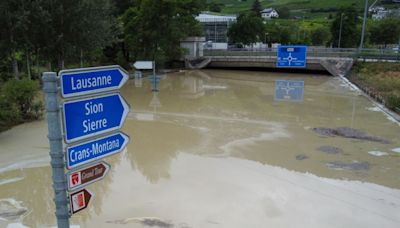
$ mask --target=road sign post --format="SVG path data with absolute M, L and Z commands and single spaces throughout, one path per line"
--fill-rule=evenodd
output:
M 307 50 L 307 46 L 279 46 L 277 50 L 277 58 L 276 67 L 281 68 L 305 68 L 306 66 Z
M 67 147 L 66 154 L 67 169 L 72 169 L 86 164 L 91 162 L 120 152 L 123 150 L 130 140 L 128 136 L 122 133 L 114 134 L 99 138 L 86 142 L 72 146 Z
M 153 69 L 154 65 L 153 67 L 153 61 L 136 61 L 133 65 L 134 68 L 138 70 L 149 70 Z
M 93 195 L 92 193 L 85 189 L 81 189 L 83 190 L 80 190 L 71 194 L 70 195 L 70 201 L 71 213 L 74 214 L 80 211 L 86 209 Z
M 66 142 L 70 143 L 102 134 L 108 132 L 120 129 L 122 126 L 128 114 L 130 108 L 121 95 L 116 93 L 115 94 L 99 96 L 94 98 L 89 98 L 65 102 L 63 106 L 65 137 Z
M 59 74 L 61 82 L 61 93 L 62 97 L 66 98 L 78 96 L 98 93 L 102 92 L 106 92 L 116 90 L 121 88 L 129 78 L 129 74 L 125 70 L 119 66 L 108 66 L 104 67 L 100 67 L 84 68 L 68 70 L 62 70 Z
M 57 92 L 58 94 L 57 83 L 57 75 L 53 72 L 44 72 L 42 78 L 44 83 L 43 90 L 45 95 L 45 99 L 48 127 L 48 137 L 50 145 L 50 151 L 53 182 L 53 186 L 55 197 L 54 201 L 56 206 L 56 212 L 57 224 L 59 228 L 69 228 L 69 221 L 68 198 L 66 192 L 66 184 L 64 172 L 64 160 L 61 127 L 59 116 L 59 106 Z
M 117 132 L 122 126 L 129 112 L 129 106 L 123 98 L 117 91 L 128 80 L 129 76 L 127 72 L 119 66 L 108 66 L 104 67 L 85 68 L 60 71 L 58 78 L 55 72 L 43 73 L 44 90 L 46 102 L 50 148 L 51 163 L 53 175 L 53 186 L 55 194 L 57 225 L 62 228 L 69 228 L 69 216 L 86 208 L 92 196 L 90 192 L 84 189 L 70 194 L 68 201 L 67 190 L 75 190 L 102 179 L 107 173 L 110 167 L 107 163 L 101 162 L 88 167 L 79 168 L 79 166 L 122 151 L 129 141 L 129 137 L 121 132 Z M 60 95 L 66 99 L 62 105 L 62 115 L 60 115 L 58 97 L 58 80 L 60 80 L 61 90 Z M 78 168 L 65 174 L 65 160 L 69 169 Z M 66 145 L 66 160 L 64 157 L 63 134 Z M 68 144 L 82 140 L 87 140 L 75 145 Z M 87 95 L 93 95 L 89 98 L 75 99 Z M 59 117 L 63 117 L 63 127 Z
M 110 165 L 105 162 L 101 161 L 90 166 L 78 169 L 78 170 L 68 172 L 66 175 L 67 175 L 68 190 L 70 191 L 74 191 L 77 189 L 82 188 L 90 184 L 100 180 L 104 178 L 108 172 L 110 168 Z

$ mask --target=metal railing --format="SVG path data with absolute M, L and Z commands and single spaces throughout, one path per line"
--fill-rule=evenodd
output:
M 307 56 L 312 57 L 316 57 L 355 58 L 367 59 L 386 60 L 400 60 L 400 55 L 399 51 L 390 49 L 363 49 L 362 53 L 357 51 L 359 50 L 355 48 L 323 48 L 309 47 L 307 51 Z M 204 49 L 204 56 L 212 57 L 213 56 L 258 56 L 275 57 L 277 54 L 277 48 L 230 48 L 226 50 L 214 49 Z

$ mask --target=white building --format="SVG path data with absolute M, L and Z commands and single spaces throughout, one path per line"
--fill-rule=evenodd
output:
M 200 23 L 203 27 L 203 34 L 206 39 L 206 49 L 228 49 L 228 41 L 227 32 L 230 25 L 236 22 L 236 16 L 227 16 L 213 15 L 205 13 L 200 13 L 196 18 Z
M 262 18 L 267 19 L 275 18 L 279 18 L 279 14 L 278 13 L 275 9 L 271 8 L 267 8 L 265 9 L 261 11 L 260 10 L 261 16 Z

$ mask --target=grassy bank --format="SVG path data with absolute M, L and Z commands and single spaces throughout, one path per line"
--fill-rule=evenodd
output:
M 349 79 L 356 84 L 361 88 L 367 93 L 378 101 L 384 104 L 388 108 L 400 114 L 400 64 L 398 63 L 377 62 L 375 63 L 357 62 L 354 67 Z

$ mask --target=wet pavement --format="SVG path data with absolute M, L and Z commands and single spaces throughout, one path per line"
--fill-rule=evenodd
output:
M 187 71 L 162 75 L 158 93 L 153 92 L 149 81 L 145 78 L 141 80 L 130 80 L 121 90 L 132 109 L 122 131 L 131 136 L 131 142 L 123 153 L 104 159 L 113 166 L 105 179 L 88 187 L 95 195 L 88 209 L 73 216 L 70 223 L 84 227 L 292 227 L 397 227 L 400 222 L 400 151 L 400 126 L 383 113 L 366 98 L 348 87 L 337 78 L 321 75 L 311 75 L 219 70 Z M 6 132 L 0 133 L 0 227 L 50 227 L 55 225 L 48 151 L 47 128 L 44 120 L 18 126 Z M 304 100 L 300 102 L 274 101 L 274 81 L 284 79 L 305 80 Z

